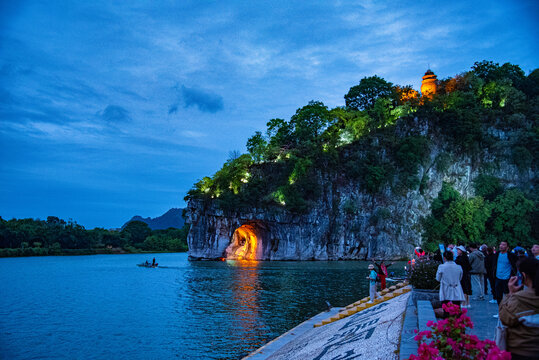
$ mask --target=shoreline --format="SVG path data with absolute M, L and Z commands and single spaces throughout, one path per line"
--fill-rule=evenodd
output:
M 118 255 L 141 254 L 153 254 L 176 253 L 187 253 L 187 251 L 161 251 L 157 250 L 155 251 L 150 250 L 132 251 L 122 251 L 100 250 L 102 249 L 97 250 L 81 249 L 81 251 L 78 249 L 68 249 L 73 252 L 64 252 L 52 254 L 32 254 L 10 255 L 6 255 L 2 253 L 2 250 L 8 250 L 6 249 L 0 249 L 0 258 L 12 258 L 35 257 L 41 257 L 64 256 L 77 256 L 100 255 Z M 19 249 L 9 249 L 12 250 L 21 250 Z
M 370 359 L 398 359 L 399 355 L 401 334 L 403 330 L 404 318 L 410 293 L 411 287 L 402 282 L 388 290 L 383 292 L 383 297 L 378 299 L 373 303 L 368 303 L 368 297 L 342 308 L 333 308 L 329 311 L 322 312 L 301 323 L 244 357 L 243 360 L 296 360 L 309 358 L 321 360 L 344 359 L 366 356 Z M 375 350 L 379 346 L 383 351 Z

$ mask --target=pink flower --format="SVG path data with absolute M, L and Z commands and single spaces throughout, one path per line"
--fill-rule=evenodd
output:
M 466 334 L 466 328 L 473 328 L 473 323 L 468 315 L 466 315 L 466 309 L 461 310 L 458 306 L 450 303 L 443 305 L 444 310 L 451 315 L 448 319 L 440 320 L 436 322 L 430 321 L 426 324 L 432 329 L 427 331 L 415 332 L 417 335 L 413 338 L 419 342 L 418 352 L 418 356 L 412 355 L 409 360 L 437 360 L 452 359 L 469 360 L 473 359 L 482 360 L 510 360 L 511 356 L 509 352 L 500 351 L 493 341 L 486 339 L 482 341 L 475 335 Z M 426 339 L 433 339 L 428 344 Z

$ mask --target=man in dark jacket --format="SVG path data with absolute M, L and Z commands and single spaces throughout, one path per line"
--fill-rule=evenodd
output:
M 495 297 L 497 301 L 498 305 L 500 305 L 504 294 L 509 294 L 508 284 L 510 277 L 515 275 L 517 271 L 516 266 L 517 257 L 508 251 L 509 250 L 508 243 L 504 241 L 502 241 L 499 246 L 499 251 L 496 255 L 495 260 L 493 264 L 493 273 L 495 276 Z
M 489 302 L 493 303 L 497 303 L 495 293 L 495 274 L 493 273 L 494 269 L 494 263 L 496 260 L 496 255 L 494 251 L 494 247 L 488 247 L 485 244 L 485 253 L 486 251 L 485 257 L 486 279 L 489 283 L 491 292 L 493 299 Z M 488 288 L 485 284 L 485 295 L 488 295 L 487 288 Z

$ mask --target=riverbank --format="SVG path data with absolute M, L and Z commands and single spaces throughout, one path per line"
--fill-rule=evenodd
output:
M 416 332 L 428 329 L 426 325 L 429 320 L 437 321 L 429 301 L 415 303 L 408 292 L 372 306 L 365 304 L 366 298 L 344 308 L 334 308 L 329 311 L 321 313 L 290 330 L 244 358 L 244 360 L 254 360 L 315 359 L 319 360 L 364 358 L 373 359 L 390 359 L 401 360 L 408 359 L 411 354 L 417 354 Z M 498 313 L 497 304 L 489 302 L 491 295 L 484 300 L 471 300 L 471 307 L 466 311 L 475 326 L 468 332 L 482 340 L 494 338 L 497 319 L 492 316 Z
M 127 249 L 121 248 L 82 249 L 66 249 L 36 248 L 24 248 L 26 249 L 19 248 L 15 249 L 5 248 L 0 250 L 0 258 L 19 257 L 51 256 L 65 256 L 88 255 L 108 255 L 137 254 L 168 253 L 184 253 L 188 251 L 173 251 L 151 250 L 142 250 L 134 248 Z
M 369 359 L 397 359 L 400 343 L 400 337 L 405 313 L 411 287 L 401 284 L 389 291 L 384 291 L 382 298 L 370 304 L 367 297 L 343 308 L 333 309 L 327 312 L 321 313 L 301 324 L 248 356 L 243 360 L 276 360 L 315 359 L 319 360 L 364 358 Z

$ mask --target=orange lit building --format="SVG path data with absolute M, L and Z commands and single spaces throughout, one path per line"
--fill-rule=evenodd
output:
M 421 92 L 422 96 L 427 96 L 431 95 L 436 94 L 437 87 L 436 83 L 437 81 L 437 77 L 429 68 L 423 77 L 422 76 Z

